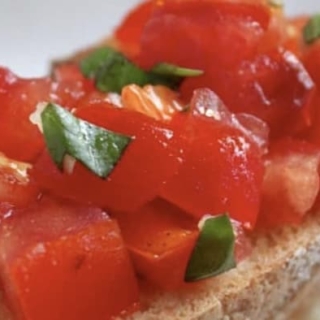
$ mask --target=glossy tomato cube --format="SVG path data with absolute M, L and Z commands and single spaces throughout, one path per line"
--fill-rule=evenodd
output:
M 174 177 L 164 185 L 161 194 L 164 198 L 178 206 L 199 219 L 206 214 L 216 215 L 226 212 L 234 219 L 244 224 L 249 228 L 254 228 L 260 204 L 260 195 L 263 172 L 263 165 L 261 155 L 263 151 L 262 144 L 256 142 L 263 139 L 264 133 L 255 138 L 255 133 L 245 129 L 235 115 L 231 114 L 218 97 L 212 91 L 205 89 L 196 91 L 191 103 L 191 111 L 186 122 L 190 132 L 189 141 L 189 147 L 185 156 L 185 160 Z M 263 128 L 263 121 L 256 120 Z
M 61 319 L 76 320 L 99 319 L 104 320 L 130 309 L 138 302 L 138 292 L 137 285 L 129 257 L 121 237 L 117 223 L 101 210 L 93 207 L 81 206 L 66 202 L 46 198 L 26 209 L 8 212 L 6 218 L 2 222 L 0 230 L 0 245 L 1 249 L 0 266 L 1 279 L 6 300 L 10 308 L 17 319 L 48 320 L 56 320 Z
M 153 284 L 157 287 L 167 290 L 179 289 L 184 283 L 185 274 L 187 265 L 199 234 L 196 220 L 192 219 L 183 211 L 161 199 L 157 199 L 143 207 L 135 214 L 118 213 L 117 216 L 124 238 L 130 252 L 137 274 L 143 279 Z

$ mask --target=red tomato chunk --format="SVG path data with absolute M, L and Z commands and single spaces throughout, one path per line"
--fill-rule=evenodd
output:
M 134 214 L 118 214 L 117 217 L 126 243 L 130 251 L 138 275 L 159 287 L 168 290 L 176 289 L 180 287 L 184 284 L 185 273 L 189 259 L 198 237 L 199 232 L 196 221 L 188 217 L 184 212 L 160 199 L 157 199 L 144 207 Z
M 98 319 L 105 320 L 124 311 L 132 308 L 138 301 L 138 290 L 132 267 L 118 227 L 116 222 L 112 220 L 101 210 L 96 208 L 76 205 L 68 202 L 56 201 L 45 198 L 38 203 L 25 209 L 8 212 L 7 218 L 2 221 L 0 232 L 0 245 L 2 254 L 0 260 L 0 272 L 5 294 L 10 307 L 18 319 L 47 320 L 73 319 L 77 320 Z
M 221 101 L 216 104 L 217 98 L 211 90 L 197 90 L 191 103 L 191 114 L 185 118 L 193 134 L 189 139 L 190 144 L 185 160 L 174 177 L 166 183 L 161 193 L 163 197 L 198 218 L 206 214 L 214 215 L 228 212 L 232 218 L 245 224 L 249 228 L 253 228 L 256 221 L 260 203 L 260 194 L 263 172 L 263 168 L 261 156 L 262 150 L 254 143 L 252 139 L 242 132 L 237 125 L 227 120 L 229 115 L 230 121 L 236 118 L 222 105 Z
M 0 111 L 0 130 L 1 134 L 0 145 L 1 152 L 5 153 L 8 157 L 22 161 L 33 161 L 40 153 L 44 146 L 43 137 L 37 126 L 32 123 L 30 117 L 36 110 L 38 103 L 45 102 L 55 102 L 67 108 L 71 108 L 75 107 L 77 101 L 88 92 L 93 90 L 93 84 L 89 81 L 79 74 L 79 70 L 69 70 L 60 68 L 56 73 L 59 77 L 59 82 L 51 80 L 50 78 L 24 79 L 18 77 L 6 69 L 0 68 L 0 98 L 1 102 Z M 78 76 L 77 81 L 70 80 L 70 76 L 71 72 Z
M 299 224 L 305 215 L 313 206 L 318 195 L 320 186 L 319 181 L 319 174 L 318 170 L 320 162 L 320 149 L 307 142 L 295 139 L 284 139 L 274 144 L 266 158 L 266 169 L 263 182 L 261 211 L 259 217 L 259 227 L 268 228 L 291 224 Z

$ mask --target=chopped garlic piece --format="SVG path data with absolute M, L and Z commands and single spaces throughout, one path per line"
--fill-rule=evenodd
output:
M 63 163 L 63 168 L 64 172 L 70 175 L 72 174 L 76 163 L 76 159 L 73 157 L 67 154 L 64 156 Z
M 198 229 L 201 231 L 203 228 L 205 224 L 206 220 L 213 218 L 213 216 L 209 214 L 207 214 L 203 216 L 198 223 Z
M 47 105 L 47 103 L 45 102 L 42 102 L 38 103 L 34 112 L 30 114 L 29 119 L 32 124 L 37 125 L 37 126 L 41 133 L 43 133 L 43 130 L 41 118 L 41 114 Z

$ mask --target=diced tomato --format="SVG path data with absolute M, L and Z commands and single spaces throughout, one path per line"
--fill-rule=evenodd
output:
M 30 181 L 27 171 L 31 166 L 27 163 L 20 162 L 9 159 L 0 153 L 0 203 L 5 203 L 5 205 L 22 207 L 33 201 L 37 198 L 40 193 L 40 191 L 34 182 Z
M 175 63 L 182 66 L 197 68 L 201 69 L 213 62 L 225 66 L 237 62 L 251 54 L 255 44 L 259 42 L 268 25 L 270 18 L 269 8 L 260 1 L 248 1 L 244 2 L 236 1 L 198 1 L 192 0 L 180 2 L 182 1 L 159 1 L 153 14 L 143 31 L 141 38 L 141 56 L 139 60 L 143 66 L 150 67 L 159 62 Z
M 229 116 L 232 122 L 237 118 L 229 112 L 222 104 L 217 102 L 217 97 L 209 90 L 197 90 L 191 103 L 190 125 L 194 135 L 190 142 L 190 147 L 186 155 L 186 159 L 175 176 L 164 185 L 161 195 L 166 199 L 193 215 L 200 218 L 205 214 L 217 215 L 227 211 L 232 218 L 240 222 L 250 228 L 254 227 L 260 204 L 260 194 L 263 172 L 263 167 L 261 157 L 262 150 L 244 133 L 239 129 L 238 125 L 227 120 Z
M 53 67 L 52 72 L 52 76 L 54 80 L 58 82 L 71 81 L 77 82 L 78 81 L 83 81 L 86 79 L 83 74 L 82 74 L 78 64 L 71 62 L 66 62 L 62 63 L 59 63 Z
M 95 90 L 94 82 L 90 79 L 86 78 L 82 73 L 78 65 L 74 63 L 64 63 L 58 65 L 54 67 L 53 72 L 53 79 L 54 81 L 51 88 L 51 96 L 56 102 L 69 109 L 76 108 L 78 105 L 79 100 Z
M 115 31 L 115 37 L 119 43 L 117 44 L 120 46 L 120 50 L 130 57 L 135 56 L 139 52 L 140 48 L 140 40 L 141 34 L 147 22 L 150 17 L 154 7 L 154 0 L 145 0 L 132 10 L 125 18 L 121 24 Z
M 199 78 L 187 79 L 183 84 L 181 89 L 183 94 L 188 96 L 198 87 L 208 87 L 214 90 L 222 99 L 233 112 L 244 112 L 252 114 L 267 122 L 270 128 L 271 138 L 278 137 L 285 134 L 293 134 L 311 126 L 315 105 L 315 87 L 313 82 L 303 65 L 290 51 L 274 50 L 266 54 L 261 54 L 256 56 L 253 60 L 243 61 L 239 66 L 236 73 L 232 69 L 224 70 L 218 65 L 214 66 L 203 76 Z
M 8 157 L 23 161 L 33 160 L 41 148 L 42 144 L 41 134 L 36 126 L 31 123 L 29 117 L 31 113 L 35 110 L 37 104 L 43 101 L 47 101 L 50 93 L 51 84 L 49 79 L 45 78 L 41 79 L 32 79 L 28 80 L 16 78 L 12 82 L 12 74 L 8 71 L 5 82 L 0 89 L 0 98 L 1 102 L 0 111 L 0 129 L 1 133 L 0 146 L 0 151 L 5 153 Z
M 78 162 L 71 174 L 60 172 L 53 163 L 46 152 L 40 157 L 32 170 L 32 174 L 40 186 L 63 197 L 69 197 L 81 201 L 88 201 L 100 206 L 122 211 L 135 211 L 156 196 L 162 186 L 177 170 L 183 160 L 184 142 L 180 137 L 179 128 L 171 128 L 169 124 L 159 122 L 140 113 L 112 107 L 93 107 L 81 108 L 76 111 L 76 115 L 83 119 L 112 131 L 129 135 L 134 138 L 127 148 L 112 172 L 106 179 L 99 178 Z
M 138 301 L 138 291 L 136 281 L 130 261 L 116 222 L 108 217 L 106 213 L 97 208 L 76 205 L 68 202 L 55 201 L 45 198 L 38 203 L 28 208 L 11 212 L 11 217 L 2 221 L 0 229 L 0 244 L 2 254 L 0 260 L 1 270 L 0 272 L 6 299 L 17 319 L 48 320 L 69 319 L 67 320 L 109 319 L 127 309 L 131 309 Z
M 0 69 L 0 98 L 1 102 L 0 111 L 0 129 L 1 133 L 0 148 L 0 152 L 5 153 L 8 157 L 22 161 L 33 161 L 39 154 L 43 147 L 43 138 L 37 127 L 30 121 L 30 117 L 40 102 L 53 102 L 58 103 L 65 107 L 71 108 L 75 107 L 76 102 L 88 92 L 93 90 L 93 86 L 88 80 L 74 81 L 65 80 L 60 82 L 53 81 L 48 78 L 30 79 L 23 79 L 19 78 L 6 69 Z
M 270 152 L 267 156 L 265 164 L 266 169 L 263 184 L 261 210 L 258 223 L 259 227 L 267 228 L 291 224 L 297 224 L 301 222 L 307 211 L 311 209 L 319 192 L 319 175 L 318 170 L 320 162 L 320 149 L 309 143 L 301 140 L 291 139 L 288 138 L 280 141 L 271 147 Z
M 167 290 L 172 290 L 180 287 L 184 284 L 184 280 L 186 268 L 197 239 L 199 232 L 196 221 L 188 217 L 184 212 L 160 199 L 157 199 L 141 209 L 135 214 L 118 214 L 117 218 L 119 222 L 124 239 L 129 249 L 137 272 L 140 277 L 154 284 L 158 287 Z

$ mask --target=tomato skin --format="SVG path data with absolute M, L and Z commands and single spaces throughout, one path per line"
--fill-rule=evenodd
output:
M 305 215 L 313 206 L 319 192 L 319 176 L 318 169 L 320 162 L 320 148 L 310 143 L 299 139 L 285 138 L 271 145 L 270 151 L 265 160 L 266 168 L 262 191 L 262 196 L 261 211 L 259 215 L 258 228 L 272 228 L 285 225 L 296 225 L 300 223 Z
M 263 172 L 260 148 L 248 137 L 232 124 L 226 122 L 224 113 L 227 109 L 215 109 L 216 105 L 211 106 L 212 112 L 216 118 L 209 118 L 195 112 L 199 100 L 201 105 L 205 110 L 205 103 L 209 103 L 215 99 L 214 94 L 208 90 L 197 90 L 191 103 L 191 108 L 196 108 L 190 115 L 189 124 L 194 136 L 190 140 L 190 145 L 184 162 L 175 176 L 165 184 L 161 192 L 161 196 L 198 218 L 200 218 L 205 214 L 215 215 L 228 212 L 232 218 L 244 224 L 249 228 L 254 227 L 259 208 L 260 194 Z
M 160 199 L 156 199 L 139 210 L 135 215 L 131 214 L 118 213 L 117 216 L 124 239 L 129 250 L 137 273 L 143 279 L 153 284 L 157 287 L 166 290 L 175 290 L 181 287 L 185 283 L 184 280 L 187 265 L 199 234 L 196 221 L 190 218 L 181 210 Z
M 152 67 L 155 63 L 164 62 L 175 63 L 182 66 L 197 68 L 201 68 L 212 60 L 219 64 L 233 63 L 240 60 L 252 52 L 253 46 L 261 37 L 269 22 L 270 14 L 268 7 L 260 3 L 252 1 L 245 2 L 211 1 L 193 1 L 165 1 L 159 3 L 143 31 L 141 38 L 141 55 L 138 60 L 146 67 Z M 233 50 L 239 53 L 236 55 L 230 54 L 230 41 L 231 37 Z M 213 38 L 215 42 L 215 46 L 210 45 Z M 256 22 L 251 24 L 246 23 L 247 20 Z M 223 55 L 219 54 L 223 50 Z
M 154 6 L 154 0 L 148 0 L 141 3 L 130 12 L 128 14 L 117 28 L 115 31 L 114 35 L 120 47 L 120 51 L 125 53 L 128 57 L 133 57 L 139 53 L 140 47 L 140 40 L 141 34 L 148 20 L 152 13 Z
M 165 124 L 154 120 L 140 113 L 116 108 L 94 106 L 96 107 L 80 108 L 75 112 L 77 116 L 92 123 L 106 128 L 115 132 L 126 134 L 134 137 L 131 143 L 110 175 L 105 179 L 101 179 L 95 175 L 79 163 L 77 163 L 72 174 L 60 173 L 45 152 L 35 165 L 32 174 L 40 186 L 63 197 L 67 197 L 81 201 L 88 201 L 100 206 L 121 211 L 135 211 L 156 196 L 163 183 L 172 176 L 180 165 L 183 157 L 184 146 L 176 130 Z
M 117 223 L 99 209 L 75 205 L 63 202 L 54 202 L 45 200 L 34 207 L 15 212 L 12 218 L 3 222 L 0 233 L 1 246 L 5 253 L 1 259 L 1 274 L 4 285 L 4 292 L 11 308 L 19 319 L 45 319 L 52 320 L 65 318 L 72 320 L 85 320 L 90 318 L 99 319 L 108 319 L 131 307 L 138 302 L 138 291 L 136 282 L 126 249 L 123 243 Z M 49 289 L 43 284 L 49 284 Z

